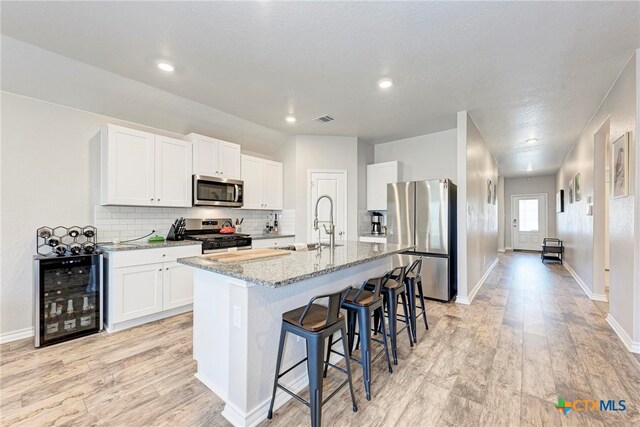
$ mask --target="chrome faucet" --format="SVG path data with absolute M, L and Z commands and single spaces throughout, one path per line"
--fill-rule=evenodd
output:
M 326 223 L 328 221 L 318 221 L 318 207 L 319 203 L 323 198 L 327 198 L 330 203 L 330 207 L 329 228 L 325 223 L 323 226 L 325 233 L 329 235 L 330 241 L 330 249 L 333 250 L 335 249 L 335 226 L 333 218 L 333 201 L 330 196 L 325 194 L 321 196 L 317 199 L 315 207 L 314 220 L 314 230 L 318 232 L 318 250 L 321 250 L 320 233 L 319 223 L 322 222 Z

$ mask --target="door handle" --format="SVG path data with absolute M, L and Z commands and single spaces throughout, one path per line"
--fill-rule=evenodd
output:
M 345 232 L 341 231 L 337 234 L 340 236 L 344 235 L 344 233 Z

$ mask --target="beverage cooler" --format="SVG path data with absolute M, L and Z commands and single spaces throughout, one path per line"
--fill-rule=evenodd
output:
M 96 333 L 102 329 L 103 319 L 102 294 L 103 290 L 102 273 L 102 254 L 82 254 L 67 256 L 47 256 L 39 255 L 34 257 L 34 301 L 35 346 L 39 347 L 53 344 Z

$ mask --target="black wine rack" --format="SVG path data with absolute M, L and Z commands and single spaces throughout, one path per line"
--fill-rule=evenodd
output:
M 74 226 L 66 227 L 62 226 L 52 227 L 44 226 L 36 229 L 36 236 L 37 254 L 46 256 L 53 255 L 64 256 L 86 254 L 92 254 L 97 252 L 97 228 L 93 226 Z

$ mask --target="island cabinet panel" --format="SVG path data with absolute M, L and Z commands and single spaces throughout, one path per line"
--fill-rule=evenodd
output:
M 105 255 L 106 293 L 105 328 L 110 332 L 121 330 L 180 313 L 191 310 L 193 301 L 193 272 L 191 268 L 176 262 L 177 258 L 201 255 L 201 245 L 122 251 L 107 251 Z
M 164 207 L 191 207 L 192 148 L 189 142 L 114 125 L 108 123 L 101 132 L 101 205 L 155 206 Z

